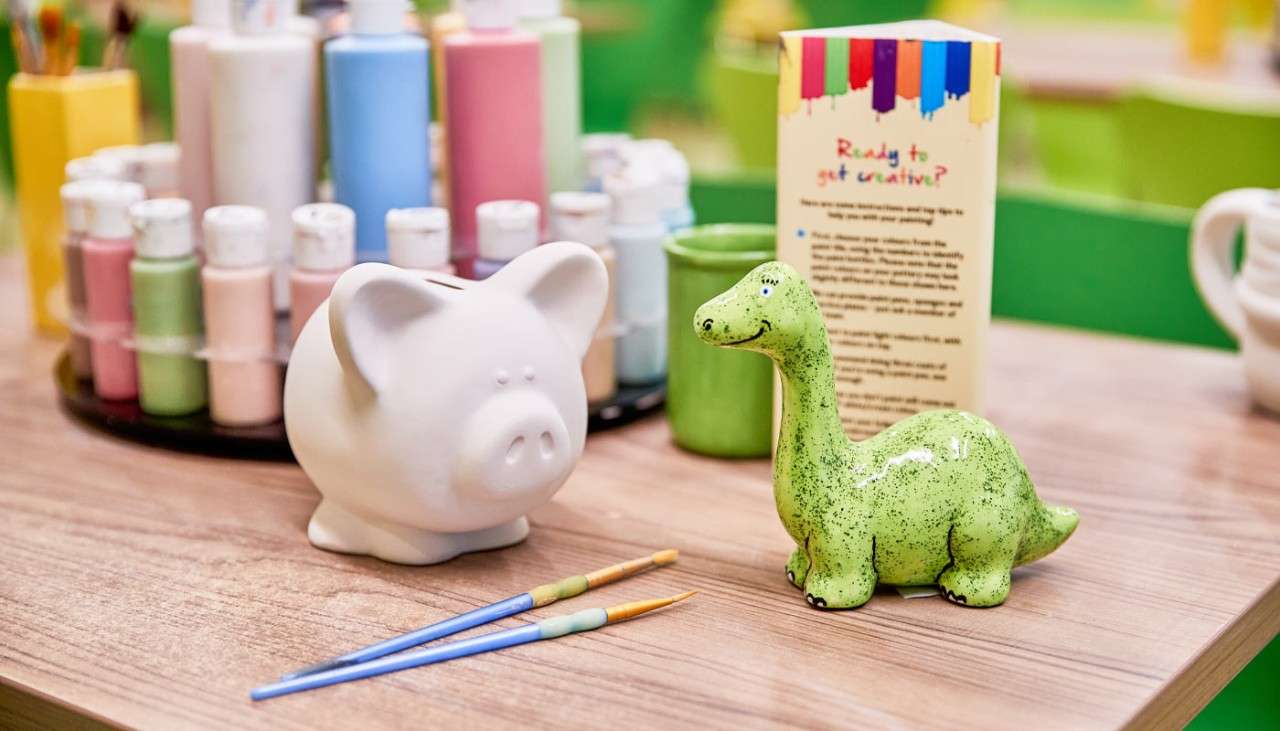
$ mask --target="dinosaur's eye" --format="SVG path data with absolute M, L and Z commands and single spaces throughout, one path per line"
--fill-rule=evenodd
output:
M 773 291 L 772 287 L 768 285 L 764 285 L 759 292 L 762 297 L 770 297 Z

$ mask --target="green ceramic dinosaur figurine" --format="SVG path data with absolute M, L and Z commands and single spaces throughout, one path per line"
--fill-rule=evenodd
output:
M 693 326 L 704 343 L 760 352 L 776 362 L 783 384 L 782 422 L 774 465 L 774 494 L 780 518 L 797 546 L 786 567 L 787 578 L 804 590 L 809 604 L 824 609 L 856 608 L 869 600 L 877 583 L 896 585 L 938 585 L 947 599 L 960 604 L 985 607 L 1001 604 L 1009 593 L 1011 568 L 1049 555 L 1073 533 L 1079 518 L 1074 510 L 1041 504 L 1024 465 L 1008 438 L 988 421 L 963 411 L 943 410 L 916 413 L 864 442 L 852 442 L 845 434 L 837 410 L 833 361 L 823 318 L 813 293 L 795 269 L 774 261 L 757 267 L 729 290 L 698 308 Z

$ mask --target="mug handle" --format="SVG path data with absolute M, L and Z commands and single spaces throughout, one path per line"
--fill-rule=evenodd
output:
M 1210 199 L 1197 213 L 1192 226 L 1191 252 L 1191 264 L 1193 279 L 1203 299 L 1216 319 L 1238 340 L 1245 326 L 1245 316 L 1233 289 L 1234 276 L 1233 247 L 1237 233 L 1250 215 L 1264 207 L 1275 193 L 1270 189 L 1250 188 L 1224 192 Z

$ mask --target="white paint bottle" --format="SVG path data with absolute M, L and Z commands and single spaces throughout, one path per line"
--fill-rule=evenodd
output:
M 420 274 L 424 278 L 434 273 L 455 274 L 455 268 L 450 262 L 450 217 L 447 209 L 438 207 L 418 207 L 414 208 L 391 209 L 386 214 L 385 221 L 389 260 L 392 265 Z
M 666 373 L 667 268 L 663 245 L 668 229 L 662 218 L 660 179 L 654 170 L 645 166 L 628 166 L 604 179 L 603 187 L 612 200 L 613 222 L 608 236 L 617 257 L 616 313 L 621 332 L 616 350 L 618 382 L 624 385 L 648 385 L 662 380 Z
M 269 220 L 268 242 L 274 274 L 275 307 L 280 310 L 288 308 L 288 278 L 291 247 L 291 213 L 297 207 L 315 200 L 316 191 L 317 58 L 313 41 L 290 30 L 294 4 L 289 0 L 232 0 L 232 33 L 209 42 L 214 202 L 219 205 L 248 205 L 265 209 Z

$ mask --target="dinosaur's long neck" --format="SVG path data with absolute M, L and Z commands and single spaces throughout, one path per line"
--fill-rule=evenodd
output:
M 776 497 L 781 501 L 789 497 L 781 492 L 798 488 L 794 477 L 804 475 L 798 482 L 812 484 L 815 471 L 824 471 L 837 468 L 848 443 L 838 412 L 834 376 L 834 365 L 826 331 L 820 323 L 807 331 L 806 335 L 773 357 L 780 371 L 783 389 L 783 405 L 782 422 L 779 436 L 775 477 L 785 474 L 792 476 L 785 485 L 775 480 Z

